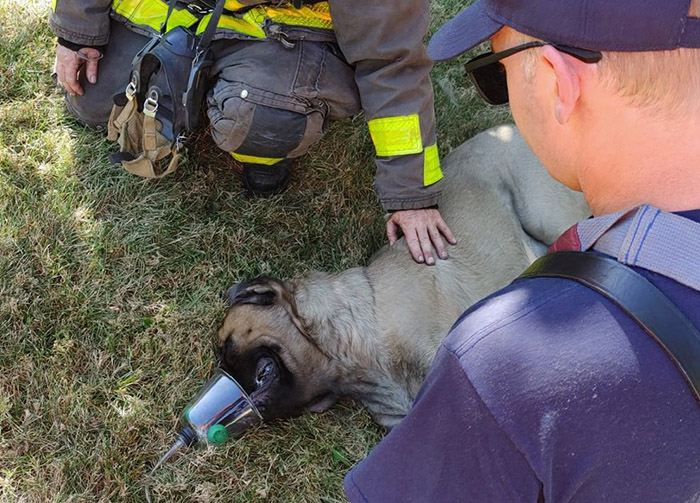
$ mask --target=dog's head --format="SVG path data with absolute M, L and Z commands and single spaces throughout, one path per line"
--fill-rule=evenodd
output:
M 218 336 L 218 357 L 222 368 L 233 376 L 249 394 L 265 420 L 295 416 L 308 412 L 321 412 L 331 406 L 337 399 L 330 374 L 330 359 L 309 332 L 308 328 L 298 313 L 293 293 L 283 282 L 267 278 L 258 278 L 249 282 L 235 285 L 228 289 L 225 296 L 230 307 Z

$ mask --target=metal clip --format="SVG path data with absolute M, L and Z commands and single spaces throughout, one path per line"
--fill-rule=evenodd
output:
M 279 41 L 284 48 L 291 49 L 297 45 L 295 43 L 289 40 L 287 34 L 283 31 L 279 25 L 275 24 L 271 24 L 268 29 L 269 38 Z
M 137 90 L 135 81 L 132 79 L 127 86 L 125 92 L 125 94 L 128 100 L 133 100 Z
M 151 91 L 147 99 L 145 100 L 143 110 L 144 115 L 150 117 L 155 117 L 158 107 L 158 95 L 156 91 Z
M 195 55 L 191 64 L 191 67 L 195 67 L 205 53 L 207 51 L 203 50 L 198 50 Z
M 194 14 L 199 15 L 206 15 L 214 11 L 214 9 L 208 6 L 203 6 L 196 3 L 187 4 L 187 9 Z
M 98 61 L 103 58 L 104 55 L 100 52 L 98 56 L 96 57 L 92 57 L 88 56 L 83 52 L 82 52 L 84 48 L 80 48 L 76 53 L 78 57 L 79 58 L 85 61 Z
M 175 142 L 175 147 L 176 151 L 179 151 L 182 147 L 187 138 L 185 135 L 181 134 L 176 137 Z
M 290 49 L 295 48 L 296 44 L 290 41 L 284 33 L 280 33 L 278 39 L 282 46 L 288 49 Z

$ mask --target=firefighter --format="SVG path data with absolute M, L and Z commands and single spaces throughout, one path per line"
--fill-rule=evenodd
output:
M 391 244 L 403 233 L 414 260 L 430 265 L 448 256 L 443 238 L 453 245 L 457 242 L 437 210 L 442 175 L 436 141 L 433 91 L 429 76 L 432 65 L 422 42 L 429 26 L 428 0 L 393 0 L 389 2 L 331 0 L 327 2 L 295 0 L 294 4 L 253 0 L 226 0 L 224 14 L 219 20 L 212 47 L 215 56 L 214 83 L 205 100 L 214 142 L 243 165 L 243 183 L 254 195 L 282 192 L 289 182 L 292 164 L 322 137 L 330 121 L 351 117 L 363 109 L 377 154 L 375 187 L 383 208 L 388 212 L 387 233 Z M 57 80 L 67 91 L 67 108 L 81 122 L 89 126 L 104 126 L 108 121 L 113 96 L 126 88 L 134 55 L 157 33 L 166 19 L 168 4 L 160 0 L 54 0 L 50 24 L 58 39 L 55 70 Z M 215 0 L 178 1 L 167 23 L 166 31 L 181 25 L 201 34 L 214 7 Z

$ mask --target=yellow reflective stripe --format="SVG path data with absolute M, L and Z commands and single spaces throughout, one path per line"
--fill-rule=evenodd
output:
M 229 11 L 236 11 L 249 7 L 249 6 L 242 3 L 236 0 L 226 0 L 224 8 Z
M 297 9 L 292 7 L 272 7 L 261 5 L 251 8 L 242 4 L 236 0 L 227 0 L 226 8 L 231 11 L 239 10 L 243 7 L 248 8 L 244 14 L 224 15 L 219 22 L 218 28 L 229 29 L 257 38 L 266 38 L 262 27 L 267 20 L 280 24 L 292 26 L 299 26 L 332 30 L 332 24 L 329 5 L 325 2 L 314 4 Z M 205 16 L 198 26 L 197 33 L 202 33 L 208 23 L 210 16 Z
M 397 116 L 373 119 L 368 122 L 369 131 L 376 150 L 377 156 L 389 156 L 413 154 L 422 152 L 423 148 L 418 113 L 406 116 Z
M 285 158 L 273 158 L 261 157 L 239 154 L 235 152 L 231 152 L 232 157 L 238 161 L 244 163 L 249 163 L 266 165 L 270 166 L 276 164 Z
M 167 14 L 168 4 L 160 0 L 114 0 L 113 5 L 113 10 L 118 14 L 126 18 L 135 24 L 139 25 L 148 26 L 158 32 Z M 175 9 L 172 14 L 168 22 L 168 30 L 172 29 L 178 26 L 190 27 L 197 22 L 197 17 L 185 9 Z
M 333 29 L 329 5 L 326 1 L 321 3 L 313 4 L 297 9 L 293 7 L 266 7 L 266 12 L 268 17 L 275 22 L 286 25 L 310 27 L 330 30 Z
M 218 28 L 228 29 L 257 38 L 265 38 L 265 34 L 261 27 L 256 23 L 249 20 L 243 15 L 243 19 L 236 17 L 227 15 L 221 17 L 218 24 Z M 207 26 L 212 15 L 210 14 L 202 18 L 195 33 L 199 34 L 203 33 Z
M 261 26 L 263 25 L 267 18 L 266 17 L 265 11 L 263 7 L 256 7 L 246 12 L 242 17 L 242 18 L 251 23 Z
M 53 0 L 52 3 L 52 7 L 51 7 L 53 12 L 55 12 L 56 8 L 56 6 L 57 0 Z
M 233 13 L 246 8 L 245 14 L 228 14 L 221 17 L 217 28 L 227 29 L 257 38 L 266 38 L 262 27 L 267 20 L 280 24 L 294 26 L 299 26 L 332 30 L 332 24 L 329 6 L 327 2 L 322 2 L 297 9 L 290 6 L 274 7 L 262 5 L 251 8 L 237 0 L 226 0 L 225 8 Z M 113 0 L 112 7 L 115 12 L 137 25 L 147 26 L 158 32 L 167 14 L 168 6 L 166 1 L 160 0 Z M 168 22 L 167 31 L 179 26 L 191 27 L 198 22 L 198 18 L 186 9 L 174 9 Z M 197 26 L 197 33 L 202 34 L 212 15 L 206 15 Z M 57 0 L 52 0 L 54 11 Z
M 424 153 L 424 168 L 423 172 L 424 178 L 424 186 L 429 186 L 443 178 L 443 174 L 440 167 L 439 155 L 437 145 L 436 143 L 425 148 Z

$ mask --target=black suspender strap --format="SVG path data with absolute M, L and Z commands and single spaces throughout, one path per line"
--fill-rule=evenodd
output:
M 629 267 L 615 260 L 590 252 L 559 252 L 546 255 L 537 259 L 519 278 L 552 277 L 570 279 L 578 282 L 606 297 L 620 308 L 659 344 L 670 357 L 687 382 L 696 399 L 700 402 L 700 332 L 669 298 L 644 277 Z
M 161 26 L 161 35 L 165 34 L 167 30 L 167 24 L 170 17 L 178 0 L 170 0 L 168 3 L 168 9 L 166 17 L 164 21 Z
M 212 40 L 225 6 L 225 0 L 218 0 L 212 13 L 206 28 L 200 39 L 198 46 L 198 52 L 204 52 L 209 46 Z
M 225 5 L 225 0 L 217 0 L 216 4 L 212 11 L 212 13 L 206 28 L 199 41 L 198 48 L 201 51 L 205 51 L 209 46 L 211 42 L 220 18 L 223 12 Z M 167 14 L 165 20 L 161 26 L 161 35 L 167 31 L 167 23 L 175 7 L 179 0 L 169 0 Z

